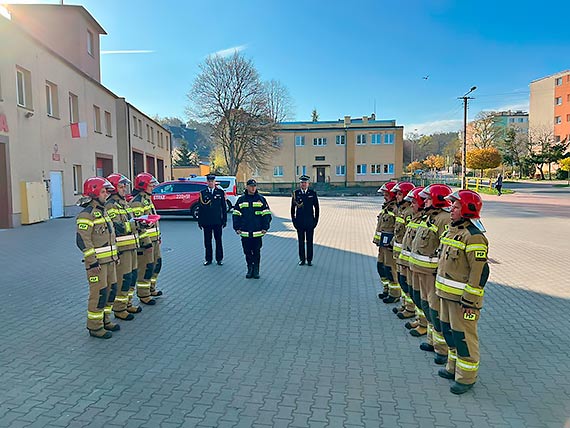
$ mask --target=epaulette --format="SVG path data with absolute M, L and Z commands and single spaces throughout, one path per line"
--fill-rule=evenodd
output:
M 475 226 L 469 222 L 469 223 L 466 228 L 471 234 L 472 235 L 482 235 L 483 233 Z
M 89 204 L 89 205 L 85 207 L 82 211 L 82 212 L 86 212 L 86 213 L 90 214 L 92 213 L 94 208 L 93 205 Z

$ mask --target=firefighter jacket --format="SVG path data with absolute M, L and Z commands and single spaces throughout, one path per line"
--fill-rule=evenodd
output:
M 149 194 L 143 191 L 134 190 L 133 193 L 133 198 L 130 202 L 130 207 L 132 208 L 134 217 L 139 217 L 145 215 L 155 215 L 156 211 Z M 160 234 L 159 223 L 157 222 L 151 225 L 147 225 L 137 221 L 139 230 L 139 239 L 142 248 L 148 248 L 149 245 L 159 240 Z
M 413 210 L 409 202 L 404 201 L 396 205 L 395 216 L 394 237 L 392 242 L 394 249 L 394 257 L 397 258 L 400 256 L 395 253 L 400 253 L 402 247 L 403 239 L 406 229 L 407 224 L 412 219 Z
M 76 219 L 76 243 L 78 247 L 83 253 L 85 266 L 87 270 L 91 269 L 99 265 L 114 262 L 118 260 L 117 249 L 115 242 L 115 233 L 112 221 L 107 214 L 105 207 L 96 199 L 92 199 L 78 215 Z
M 233 212 L 233 229 L 241 232 L 240 236 L 247 238 L 263 237 L 263 230 L 268 231 L 272 220 L 271 213 L 269 206 L 265 198 L 256 191 L 253 195 L 248 194 L 246 189 L 244 194 L 237 200 Z
M 227 207 L 225 197 L 225 192 L 221 189 L 217 187 L 214 187 L 211 192 L 209 188 L 203 189 L 200 193 L 199 199 L 200 207 L 199 205 L 198 222 L 199 226 L 206 226 L 221 225 L 225 226 L 227 222 Z
M 440 208 L 434 208 L 430 207 L 425 209 L 412 244 L 411 252 L 409 260 L 409 266 L 414 271 L 426 273 L 434 273 L 438 266 L 438 249 L 440 245 L 440 236 L 444 233 L 450 222 L 450 213 Z
M 436 277 L 436 294 L 444 299 L 460 302 L 463 306 L 481 309 L 483 302 L 484 288 L 489 276 L 488 255 L 488 241 L 484 234 L 468 220 L 462 219 L 451 224 L 449 228 L 441 238 L 440 260 Z
M 296 229 L 312 229 L 316 227 L 318 223 L 320 211 L 318 198 L 316 192 L 309 188 L 304 193 L 301 189 L 297 189 L 292 193 L 291 210 L 291 219 Z
M 378 216 L 377 226 L 373 241 L 376 245 L 386 247 L 391 247 L 395 224 L 396 199 L 393 200 L 384 202 L 384 203 Z
M 132 209 L 124 198 L 117 194 L 113 194 L 108 199 L 105 205 L 105 208 L 110 219 L 112 220 L 116 236 L 116 243 L 119 254 L 124 251 L 134 250 L 138 248 L 138 233 L 135 223 L 132 219 L 134 218 Z
M 423 213 L 421 210 L 417 213 L 413 214 L 413 210 L 411 210 L 409 215 L 409 219 L 405 227 L 404 234 L 402 238 L 400 252 L 397 254 L 395 251 L 394 255 L 398 257 L 395 263 L 406 266 L 409 266 L 409 258 L 411 254 L 411 248 L 413 240 L 415 236 L 421 220 Z

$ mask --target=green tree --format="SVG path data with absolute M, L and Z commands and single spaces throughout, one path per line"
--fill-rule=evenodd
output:
M 173 151 L 173 166 L 193 166 L 199 164 L 199 156 L 197 151 L 191 151 L 188 146 L 188 142 L 184 140 L 179 140 L 179 147 Z
M 312 122 L 318 122 L 319 119 L 319 115 L 316 108 L 314 108 L 312 112 Z
M 495 168 L 499 166 L 502 161 L 502 157 L 498 149 L 492 147 L 488 147 L 490 148 L 475 149 L 468 151 L 466 155 L 466 166 L 471 169 L 480 170 L 481 174 L 480 176 L 483 177 L 484 170 L 491 168 Z

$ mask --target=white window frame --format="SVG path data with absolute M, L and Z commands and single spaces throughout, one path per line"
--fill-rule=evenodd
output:
M 555 97 L 555 105 L 562 105 L 562 97 Z
M 138 121 L 138 136 L 141 140 L 143 138 L 142 135 L 142 120 L 140 119 L 136 120 Z
M 105 118 L 105 132 L 107 137 L 112 137 L 112 117 L 111 112 L 107 111 L 104 112 Z
M 357 134 L 356 137 L 356 145 L 366 145 L 367 141 L 366 134 Z
M 281 177 L 284 175 L 283 170 L 283 166 L 274 166 L 273 176 L 276 177 Z
M 337 176 L 345 176 L 346 174 L 346 165 L 336 165 L 335 170 L 336 177 Z
M 557 125 L 562 123 L 562 121 L 561 116 L 556 116 L 555 119 L 555 124 Z
M 562 77 L 558 77 L 560 78 L 556 78 L 555 81 L 555 86 L 559 86 L 562 85 Z
M 327 146 L 327 137 L 316 137 L 314 138 L 313 139 L 313 146 Z
M 31 72 L 21 67 L 16 66 L 17 100 L 17 105 L 25 108 L 31 110 L 33 106 L 32 98 L 31 81 Z
M 385 133 L 384 136 L 384 144 L 389 145 L 393 145 L 395 142 L 395 134 L 393 133 Z
M 336 145 L 344 145 L 346 144 L 346 140 L 345 135 L 341 135 L 336 135 Z
M 96 105 L 93 105 L 94 115 L 94 132 L 98 133 L 102 133 L 101 111 L 100 107 Z
M 70 123 L 79 123 L 79 101 L 78 96 L 71 92 L 69 92 L 68 101 L 69 109 L 69 113 Z
M 387 174 L 392 175 L 394 174 L 394 164 L 384 164 L 383 167 L 383 174 Z
M 75 165 L 74 163 L 73 168 L 73 177 L 74 195 L 77 195 L 82 193 L 82 166 L 80 165 Z
M 296 136 L 295 139 L 295 144 L 297 147 L 301 147 L 305 146 L 305 136 Z
M 356 175 L 362 176 L 367 174 L 367 164 L 357 164 L 356 167 Z M 359 171 L 360 168 L 360 173 Z
M 283 137 L 281 136 L 274 136 L 273 141 L 273 146 L 277 148 L 279 148 L 283 146 Z
M 87 30 L 87 51 L 90 56 L 94 57 L 94 46 L 95 44 L 94 33 L 89 30 Z
M 46 80 L 45 86 L 46 88 L 46 108 L 48 117 L 59 118 L 59 114 L 58 91 L 58 87 L 53 83 Z
M 382 134 L 380 133 L 375 133 L 371 134 L 371 144 L 373 145 L 377 145 L 382 144 Z
M 370 167 L 370 174 L 373 175 L 377 175 L 381 174 L 382 170 L 382 164 L 371 164 Z

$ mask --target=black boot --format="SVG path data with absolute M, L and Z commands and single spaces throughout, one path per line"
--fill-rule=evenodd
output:
M 247 279 L 251 279 L 253 276 L 253 271 L 254 267 L 253 264 L 248 264 L 248 270 L 246 276 Z
M 458 382 L 455 381 L 450 388 L 450 392 L 454 394 L 459 395 L 464 393 L 471 389 L 473 386 L 473 384 L 462 384 Z
M 442 365 L 446 364 L 448 359 L 447 355 L 437 354 L 437 352 L 434 358 L 434 363 L 438 365 Z
M 438 375 L 443 378 L 448 379 L 454 379 L 455 375 L 455 373 L 448 372 L 445 368 L 443 368 L 438 370 Z
M 253 278 L 255 279 L 259 279 L 260 277 L 259 269 L 260 267 L 259 263 L 257 263 L 253 265 Z

